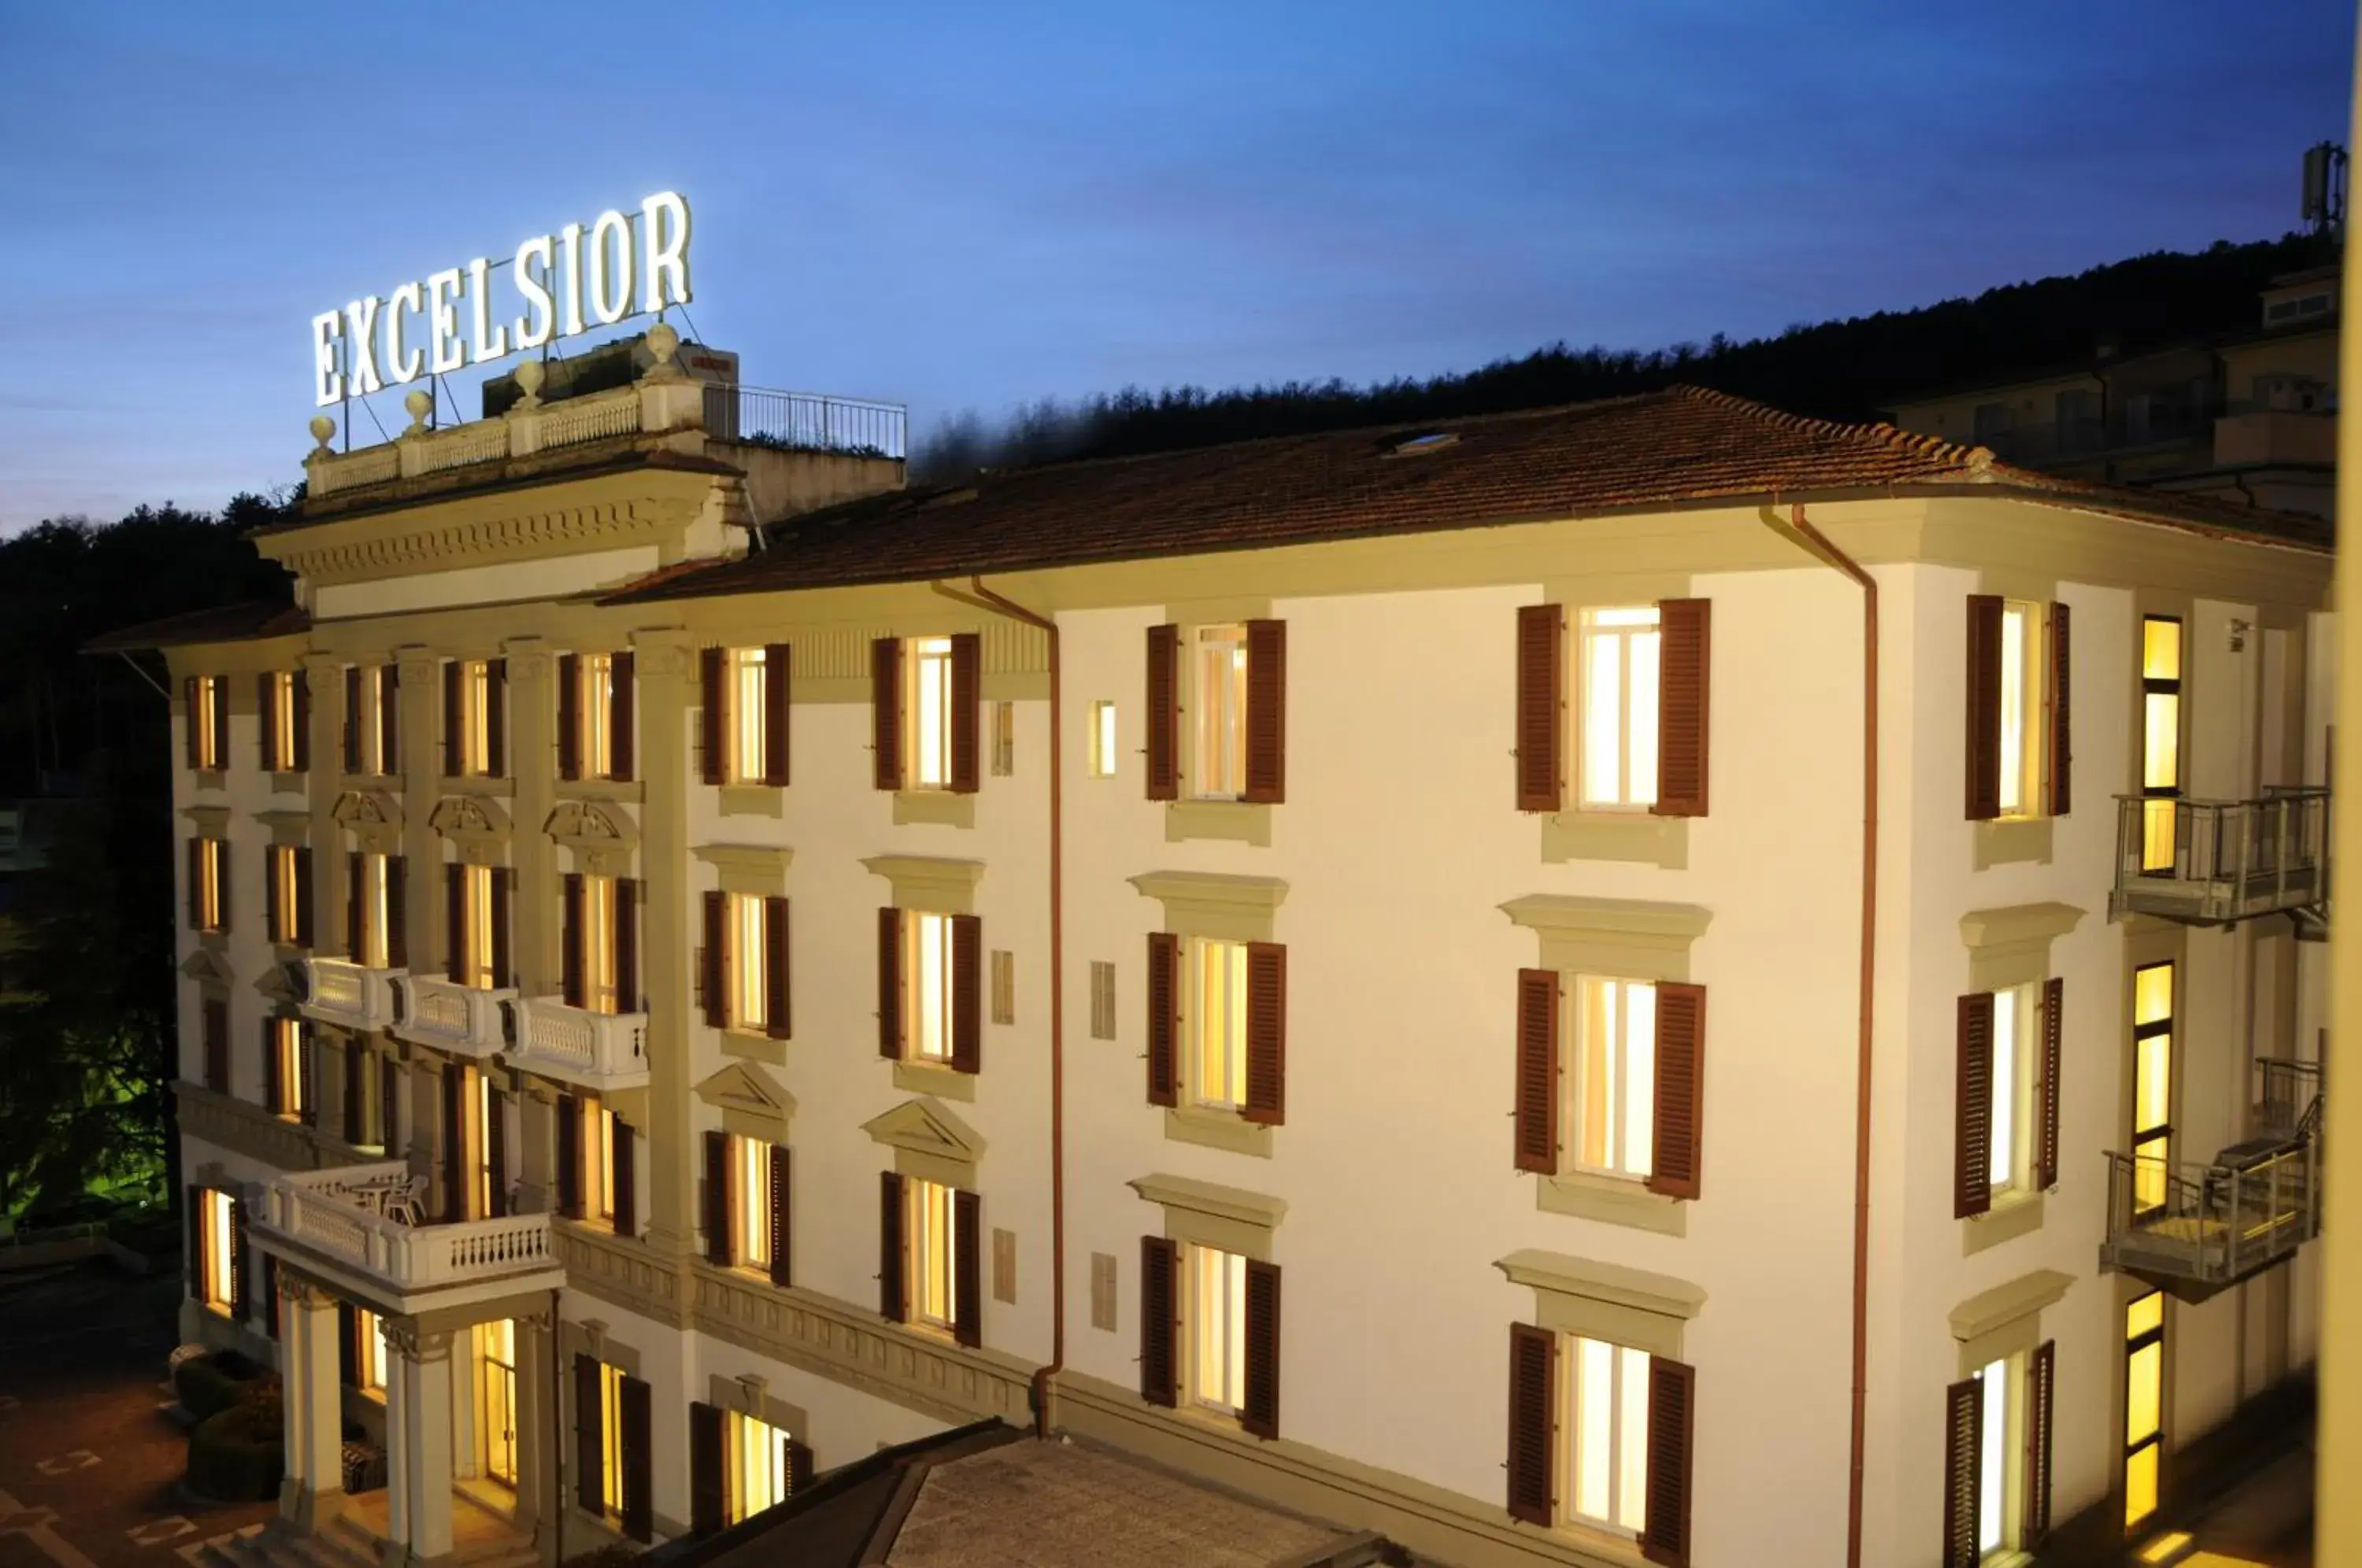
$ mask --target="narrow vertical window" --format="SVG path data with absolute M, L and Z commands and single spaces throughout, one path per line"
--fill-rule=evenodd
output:
M 1649 1413 L 1650 1355 L 1645 1352 L 1584 1336 L 1565 1336 L 1557 1362 L 1565 1383 L 1560 1407 L 1569 1415 L 1563 1425 L 1563 1478 L 1558 1489 L 1562 1516 L 1570 1522 L 1636 1535 L 1646 1528 Z
M 1580 791 L 1585 809 L 1643 809 L 1655 803 L 1659 768 L 1660 611 L 1650 606 L 1586 609 L 1581 618 L 1579 690 L 1581 694 Z
M 1191 674 L 1196 712 L 1192 730 L 1196 794 L 1206 799 L 1236 800 L 1245 791 L 1245 727 L 1247 699 L 1247 637 L 1243 625 L 1199 627 L 1194 637 Z
M 193 700 L 189 716 L 192 740 L 191 756 L 193 767 L 200 770 L 217 770 L 226 766 L 219 741 L 225 725 L 225 680 L 219 676 L 193 677 L 191 690 Z
M 312 1108 L 306 1099 L 307 1077 L 305 1058 L 304 1025 L 300 1019 L 281 1017 L 271 1020 L 271 1046 L 274 1054 L 273 1077 L 279 1103 L 271 1109 L 282 1118 L 300 1121 Z
M 2134 1042 L 2133 1142 L 2135 1207 L 2136 1216 L 2164 1206 L 2169 1188 L 2171 1142 L 2170 1092 L 2173 1060 L 2176 966 L 2171 961 L 2138 967 L 2134 976 Z
M 298 845 L 276 845 L 270 848 L 268 894 L 270 900 L 269 931 L 273 943 L 292 944 L 300 941 L 301 892 Z
M 1656 1063 L 1656 987 L 1647 982 L 1582 976 L 1576 987 L 1579 1010 L 1575 1033 L 1579 1066 L 1573 1081 L 1575 1165 L 1584 1171 L 1643 1180 L 1652 1175 Z
M 767 743 L 767 650 L 763 647 L 732 649 L 728 655 L 731 691 L 726 709 L 731 720 L 729 775 L 734 783 L 764 783 Z
M 1238 1110 L 1245 1104 L 1247 1068 L 1247 950 L 1245 943 L 1194 938 L 1189 944 L 1194 970 L 1189 1023 L 1195 1048 L 1189 1055 L 1191 1088 L 1197 1104 L 1215 1109 Z
M 497 873 L 491 867 L 470 865 L 461 867 L 462 905 L 461 938 L 463 944 L 460 982 L 474 988 L 490 988 L 495 984 L 494 944 L 495 931 L 493 885 Z
M 1186 1359 L 1183 1379 L 1190 1401 L 1196 1406 L 1232 1416 L 1245 1405 L 1246 1326 L 1246 1259 L 1242 1255 L 1191 1243 L 1183 1248 L 1186 1274 L 1184 1348 Z
M 909 728 L 909 786 L 920 789 L 949 789 L 953 781 L 952 668 L 954 641 L 948 636 L 911 638 L 904 664 L 910 686 L 905 701 Z
M 268 738 L 267 748 L 270 770 L 277 772 L 293 771 L 303 752 L 298 736 L 298 704 L 296 695 L 299 675 L 282 671 L 268 675 L 265 685 L 267 699 L 262 720 Z
M 2179 797 L 2183 793 L 2180 759 L 2182 679 L 2182 622 L 2177 618 L 2148 616 L 2142 622 L 2142 786 L 2143 804 L 2141 869 L 2146 873 L 2172 874 L 2177 859 Z
M 1102 700 L 1092 702 L 1089 716 L 1089 775 L 1095 778 L 1113 778 L 1116 772 L 1116 749 L 1117 736 L 1115 702 Z
M 356 1326 L 355 1369 L 358 1388 L 382 1396 L 385 1390 L 389 1358 L 383 1320 L 369 1309 L 356 1308 L 354 1313 Z
M 615 690 L 614 657 L 609 653 L 579 655 L 580 700 L 579 704 L 581 767 L 586 777 L 606 778 L 613 775 L 617 745 L 613 723 Z
M 1992 992 L 1990 1080 L 1991 1104 L 1988 1132 L 1988 1179 L 1995 1194 L 2031 1187 L 2036 1079 L 2036 1048 L 2039 1036 L 2039 985 L 2029 984 Z
M 740 1411 L 728 1412 L 729 1484 L 727 1516 L 730 1522 L 736 1523 L 786 1501 L 790 1490 L 790 1432 Z
M 991 707 L 991 770 L 994 776 L 1013 776 L 1015 738 L 1014 706 L 1012 701 L 1002 700 L 994 701 Z
M 769 988 L 767 983 L 765 900 L 761 896 L 734 893 L 727 895 L 731 917 L 731 1021 L 734 1028 L 757 1032 L 767 1027 Z
M 391 912 L 389 856 L 379 853 L 363 853 L 359 857 L 361 881 L 357 906 L 361 917 L 359 961 L 366 967 L 381 968 L 390 967 L 390 920 Z
M 603 1511 L 616 1518 L 622 1518 L 625 1468 L 622 1430 L 623 1369 L 602 1364 L 597 1368 L 600 1393 L 601 1474 L 601 1499 Z
M 771 1201 L 770 1171 L 772 1145 L 734 1134 L 730 1136 L 733 1196 L 732 1217 L 736 1234 L 732 1252 L 735 1264 L 767 1273 L 771 1264 Z
M 587 1154 L 592 1165 L 586 1186 L 592 1194 L 598 1217 L 612 1222 L 617 1209 L 615 1145 L 619 1132 L 613 1110 L 595 1102 L 587 1102 L 593 1135 L 588 1142 Z
M 953 1271 L 955 1188 L 912 1176 L 905 1180 L 905 1274 L 911 1320 L 946 1330 L 956 1327 Z
M 950 1062 L 954 1044 L 953 918 L 944 914 L 909 911 L 904 942 L 904 1050 L 907 1059 L 938 1064 Z
M 198 840 L 193 867 L 196 881 L 193 895 L 196 930 L 217 933 L 225 928 L 226 885 L 223 872 L 227 845 L 219 839 L 204 838 Z
M 2164 1308 L 2163 1293 L 2152 1290 L 2129 1303 L 2125 1310 L 2125 1411 L 2123 1490 L 2125 1527 L 2129 1529 L 2148 1518 L 2159 1506 L 2162 1435 Z
M 619 881 L 612 877 L 587 875 L 582 878 L 583 898 L 582 940 L 585 1010 L 614 1015 L 620 1010 L 621 981 L 617 939 Z
M 2003 604 L 2000 646 L 1999 808 L 2002 818 L 2024 818 L 2040 813 L 2043 750 L 2042 696 L 2044 690 L 2044 606 L 2034 602 L 2008 601 Z

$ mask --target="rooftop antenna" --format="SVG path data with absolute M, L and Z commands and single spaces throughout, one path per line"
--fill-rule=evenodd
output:
M 2334 238 L 2341 237 L 2346 206 L 2347 150 L 2334 142 L 2323 141 L 2306 149 L 2303 165 L 2302 219 L 2316 237 Z

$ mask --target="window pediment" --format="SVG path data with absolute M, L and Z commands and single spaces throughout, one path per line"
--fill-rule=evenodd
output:
M 1694 944 L 1709 927 L 1713 911 L 1691 904 L 1535 893 L 1499 906 L 1513 922 L 1536 933 L 1541 968 L 1658 981 L 1687 982 Z
M 226 957 L 212 948 L 201 946 L 192 952 L 180 966 L 180 971 L 185 977 L 226 987 L 234 985 L 235 976 Z
M 785 1143 L 797 1106 L 795 1099 L 759 1065 L 739 1061 L 729 1064 L 696 1087 L 698 1099 L 722 1110 L 725 1130 L 759 1142 Z
M 973 914 L 976 889 L 986 868 L 981 861 L 946 857 L 893 855 L 866 857 L 860 864 L 892 885 L 895 908 L 946 914 Z
M 984 1139 L 940 1101 L 926 1097 L 908 1100 L 864 1124 L 863 1129 L 875 1142 L 901 1150 L 971 1163 L 982 1158 L 986 1146 Z
M 429 820 L 429 824 L 445 837 L 458 843 L 489 845 L 505 843 L 512 834 L 513 823 L 507 812 L 497 801 L 484 795 L 447 796 L 438 803 Z
M 1156 900 L 1164 906 L 1166 930 L 1175 933 L 1233 941 L 1272 941 L 1276 911 L 1287 895 L 1289 886 L 1279 878 L 1242 875 L 1162 870 L 1128 878 L 1141 894 Z
M 628 874 L 630 856 L 638 841 L 638 828 L 630 814 L 599 801 L 570 800 L 560 802 L 546 821 L 544 830 L 554 842 L 577 853 L 583 869 L 596 875 L 621 876 Z
M 188 819 L 201 835 L 215 838 L 226 837 L 231 814 L 227 808 L 215 806 L 192 806 L 183 808 L 182 814 Z

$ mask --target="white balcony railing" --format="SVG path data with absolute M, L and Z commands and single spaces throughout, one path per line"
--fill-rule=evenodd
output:
M 507 1053 L 513 1065 L 550 1077 L 611 1090 L 645 1086 L 648 1078 L 646 1013 L 606 1014 L 567 1006 L 559 998 L 535 998 L 515 1001 L 516 1037 Z
M 395 982 L 403 999 L 402 1015 L 392 1031 L 401 1037 L 464 1056 L 488 1057 L 505 1046 L 502 1004 L 517 996 L 513 988 L 492 989 L 469 987 L 438 977 L 408 975 Z
M 395 982 L 407 975 L 405 970 L 371 968 L 343 958 L 314 956 L 295 961 L 302 989 L 299 1007 L 307 1018 L 358 1030 L 381 1030 L 392 1026 L 400 1015 Z
M 317 1171 L 275 1173 L 263 1184 L 260 1229 L 372 1276 L 399 1295 L 558 1268 L 546 1213 L 447 1224 L 408 1223 L 377 1208 L 380 1195 L 409 1176 L 403 1162 L 383 1162 Z

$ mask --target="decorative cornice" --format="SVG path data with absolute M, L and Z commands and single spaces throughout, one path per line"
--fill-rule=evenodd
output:
M 496 844 L 507 842 L 513 825 L 506 811 L 490 797 L 478 794 L 446 796 L 432 812 L 428 824 L 447 838 L 456 841 Z
M 514 513 L 474 506 L 418 506 L 390 515 L 381 511 L 363 517 L 330 518 L 304 530 L 307 539 L 267 535 L 257 536 L 257 548 L 315 585 L 332 585 L 422 571 L 662 544 L 695 521 L 712 475 L 646 472 L 634 477 L 685 492 Z
M 324 1163 L 315 1130 L 276 1116 L 262 1108 L 182 1080 L 173 1085 L 179 1127 L 185 1135 L 282 1170 L 316 1169 Z
M 862 1130 L 877 1143 L 905 1151 L 970 1163 L 980 1160 L 987 1147 L 982 1137 L 941 1102 L 929 1097 L 908 1100 L 863 1124 Z

